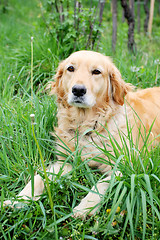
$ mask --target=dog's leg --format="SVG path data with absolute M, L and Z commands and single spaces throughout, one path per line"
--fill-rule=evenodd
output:
M 70 164 L 66 163 L 65 164 L 62 162 L 56 162 L 50 166 L 47 170 L 47 172 L 49 172 L 53 174 L 53 175 L 57 175 L 60 171 L 61 175 L 62 176 L 70 172 L 71 172 L 72 168 L 72 166 Z M 54 176 L 50 175 L 52 176 L 49 176 L 49 179 L 52 180 Z
M 101 200 L 107 189 L 109 184 L 108 182 L 111 178 L 111 176 L 109 176 L 104 179 L 98 182 L 96 186 L 92 187 L 91 192 L 88 193 L 85 198 L 83 198 L 78 206 L 74 208 L 73 212 L 73 216 L 76 217 L 85 218 L 86 216 L 86 214 L 93 215 L 97 210 L 99 206 L 98 206 Z
M 37 200 L 39 199 L 41 194 L 43 193 L 44 187 L 44 181 L 41 177 L 40 175 L 35 175 L 34 178 L 34 195 L 32 198 L 32 190 L 31 179 L 25 187 L 18 195 L 18 197 L 21 197 L 21 199 L 28 200 L 30 199 Z M 68 173 L 72 170 L 72 166 L 69 164 L 68 163 L 64 164 L 61 162 L 56 162 L 48 168 L 47 172 L 51 173 L 51 175 L 49 177 L 50 180 L 54 180 L 54 176 L 59 173 L 60 170 L 61 172 L 61 176 L 62 176 Z M 18 201 L 7 200 L 6 202 L 5 200 L 3 206 L 7 205 L 11 205 L 13 206 L 18 203 Z

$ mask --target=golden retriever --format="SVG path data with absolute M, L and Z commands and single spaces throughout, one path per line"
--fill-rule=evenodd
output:
M 128 135 L 127 125 L 132 129 L 132 135 L 134 143 L 140 148 L 143 146 L 144 136 L 150 132 L 150 136 L 148 140 L 153 145 L 160 141 L 160 110 L 160 87 L 151 88 L 143 90 L 133 91 L 133 87 L 129 84 L 124 82 L 119 71 L 112 62 L 110 58 L 96 52 L 88 51 L 79 51 L 72 54 L 66 59 L 60 63 L 55 76 L 55 82 L 50 82 L 51 94 L 57 94 L 58 110 L 57 116 L 58 120 L 58 126 L 55 130 L 55 134 L 58 138 L 57 148 L 66 154 L 65 148 L 61 147 L 62 141 L 71 151 L 75 151 L 75 142 L 78 140 L 76 135 L 78 131 L 79 147 L 82 151 L 82 161 L 87 160 L 89 167 L 96 167 L 104 173 L 107 173 L 105 178 L 97 183 L 87 195 L 73 211 L 74 217 L 85 217 L 87 213 L 94 214 L 97 209 L 102 197 L 107 190 L 112 171 L 110 165 L 104 164 L 92 160 L 92 157 L 98 154 L 102 157 L 106 158 L 95 146 L 95 144 L 101 147 L 103 143 L 107 145 L 110 152 L 109 141 L 109 132 L 120 146 L 122 142 L 120 134 L 126 137 L 126 142 L 129 141 L 127 137 Z M 72 166 L 68 163 L 63 164 L 63 159 L 61 158 L 49 167 L 48 171 L 57 174 L 61 169 L 63 175 L 72 171 Z M 38 199 L 44 188 L 44 184 L 42 178 L 37 174 L 34 180 L 34 200 Z M 31 189 L 31 180 L 19 194 L 24 199 L 32 198 Z M 5 204 L 12 203 L 8 199 Z M 100 136 L 105 136 L 102 140 Z

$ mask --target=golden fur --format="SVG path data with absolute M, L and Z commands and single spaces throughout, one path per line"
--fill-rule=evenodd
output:
M 65 60 L 60 63 L 55 76 L 55 81 L 50 83 L 51 94 L 57 94 L 58 110 L 57 116 L 58 120 L 58 126 L 55 130 L 55 134 L 68 146 L 71 151 L 74 151 L 75 143 L 77 140 L 77 131 L 79 138 L 79 148 L 82 149 L 82 161 L 89 159 L 98 154 L 105 158 L 105 156 L 94 146 L 96 144 L 101 147 L 103 142 L 107 145 L 110 152 L 111 150 L 108 134 L 109 131 L 113 137 L 121 145 L 120 133 L 128 136 L 127 123 L 132 130 L 134 143 L 140 148 L 143 147 L 144 135 L 149 133 L 151 126 L 152 128 L 148 142 L 154 144 L 160 140 L 158 136 L 160 133 L 160 88 L 158 87 L 143 90 L 133 91 L 133 86 L 123 81 L 119 71 L 112 62 L 110 58 L 98 53 L 90 51 L 79 51 L 71 55 Z M 100 202 L 102 196 L 108 187 L 108 182 L 110 179 L 110 174 L 111 166 L 90 160 L 87 164 L 92 167 L 98 167 L 103 173 L 107 171 L 108 175 L 104 181 L 98 182 L 76 208 L 73 209 L 74 216 L 84 217 L 91 207 L 92 208 L 91 215 L 97 210 L 97 207 L 93 208 Z M 72 166 L 68 164 L 63 165 L 63 162 L 56 162 L 47 170 L 56 174 L 63 168 L 63 176 L 72 170 Z M 43 180 L 36 174 L 34 183 L 35 185 L 34 196 L 41 194 L 44 187 Z M 31 182 L 29 182 L 22 192 L 18 195 L 24 198 L 31 197 Z M 66 153 L 60 140 L 57 145 L 58 150 Z M 105 137 L 102 140 L 96 132 Z M 139 129 L 141 129 L 142 137 L 139 133 Z M 126 142 L 129 141 L 126 136 Z M 10 203 L 6 200 L 6 204 Z M 58 160 L 65 160 L 61 158 Z

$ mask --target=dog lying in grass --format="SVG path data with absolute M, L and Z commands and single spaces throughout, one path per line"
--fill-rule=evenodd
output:
M 129 128 L 132 133 L 132 139 L 135 145 L 137 145 L 140 150 L 143 145 L 145 140 L 145 136 L 149 136 L 147 139 L 148 144 L 152 146 L 160 141 L 160 109 L 160 87 L 156 87 L 143 90 L 134 91 L 132 85 L 124 82 L 119 71 L 112 62 L 110 58 L 96 52 L 88 51 L 80 51 L 74 53 L 60 63 L 55 76 L 55 81 L 51 82 L 50 86 L 51 90 L 51 94 L 57 94 L 58 110 L 57 116 L 58 120 L 58 127 L 55 128 L 55 134 L 57 136 L 57 150 L 67 154 L 67 150 L 62 146 L 62 142 L 74 153 L 78 133 L 79 150 L 80 148 L 82 161 L 86 161 L 90 167 L 98 168 L 102 173 L 106 173 L 106 177 L 95 185 L 85 198 L 83 198 L 78 206 L 73 209 L 73 215 L 76 217 L 85 217 L 88 212 L 91 215 L 95 213 L 101 200 L 101 198 L 105 193 L 108 187 L 112 172 L 112 164 L 108 164 L 93 160 L 93 157 L 98 154 L 101 159 L 108 159 L 95 145 L 101 148 L 104 144 L 108 151 L 112 151 L 109 139 L 109 134 L 120 147 L 123 143 L 123 138 L 130 147 L 130 140 L 128 136 Z M 62 171 L 62 176 L 72 171 L 72 165 L 68 163 L 64 163 L 65 159 L 59 158 L 60 159 L 50 166 L 47 171 L 56 174 Z M 33 199 L 37 200 L 42 193 L 44 188 L 44 183 L 40 175 L 35 175 L 34 180 L 34 195 Z M 31 180 L 18 196 L 26 200 L 32 198 L 31 187 Z M 4 202 L 5 205 L 17 203 L 9 200 Z

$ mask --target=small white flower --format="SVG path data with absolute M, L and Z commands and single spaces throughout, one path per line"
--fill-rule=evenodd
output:
M 35 117 L 35 114 L 30 114 L 30 117 L 33 118 Z
M 141 68 L 140 67 L 132 66 L 131 67 L 131 71 L 134 72 L 138 72 Z
M 158 65 L 159 63 L 160 65 L 160 60 L 158 59 L 157 58 L 154 62 L 154 64 Z
M 31 37 L 31 41 L 33 41 L 34 37 Z
M 35 114 L 30 114 L 30 116 L 32 124 L 34 124 L 35 116 Z

